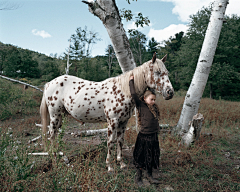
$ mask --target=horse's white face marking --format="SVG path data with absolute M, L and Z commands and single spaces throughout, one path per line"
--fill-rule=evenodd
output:
M 149 69 L 146 82 L 147 82 L 148 86 L 152 88 L 157 90 L 160 94 L 162 94 L 165 99 L 170 99 L 173 97 L 174 91 L 171 83 L 168 76 L 168 72 L 165 66 L 162 61 L 163 60 L 155 59 L 157 60 L 153 63 L 150 62 L 149 65 Z
M 40 109 L 43 122 L 47 112 L 46 108 L 48 109 L 50 117 L 50 131 L 51 139 L 54 139 L 55 132 L 61 125 L 61 112 L 67 111 L 70 114 L 79 122 L 108 122 L 108 152 L 106 162 L 108 166 L 108 171 L 112 170 L 110 162 L 111 150 L 113 150 L 113 145 L 117 140 L 117 160 L 121 162 L 121 167 L 125 166 L 122 160 L 122 148 L 125 128 L 129 118 L 132 116 L 134 105 L 132 98 L 120 89 L 120 85 L 116 78 L 107 79 L 101 82 L 94 82 L 81 79 L 73 76 L 65 75 L 58 77 L 45 85 L 44 93 L 42 103 Z M 140 75 L 148 85 L 144 84 L 141 91 L 144 92 L 147 86 L 155 88 L 164 95 L 163 89 L 172 88 L 171 84 L 169 80 L 167 71 L 163 63 L 158 59 L 153 63 L 149 62 L 147 63 L 148 67 L 145 65 L 140 66 L 144 74 Z M 130 86 L 126 80 L 127 84 L 123 86 Z M 124 74 L 121 78 L 125 78 Z

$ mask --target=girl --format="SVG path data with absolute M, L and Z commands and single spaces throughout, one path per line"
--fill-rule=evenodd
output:
M 156 97 L 154 90 L 150 89 L 145 92 L 143 96 L 139 99 L 135 91 L 134 84 L 134 76 L 130 76 L 129 87 L 130 85 L 130 91 L 136 105 L 138 112 L 138 123 L 140 130 L 135 144 L 135 148 L 133 154 L 134 160 L 134 164 L 137 169 L 137 174 L 135 178 L 136 184 L 141 187 L 143 185 L 142 178 L 142 169 L 147 170 L 146 176 L 150 183 L 155 184 L 159 184 L 160 182 L 152 177 L 152 168 L 159 169 L 159 163 L 160 151 L 158 137 L 158 133 L 160 129 L 158 121 L 159 119 L 159 111 L 158 107 L 155 103 Z

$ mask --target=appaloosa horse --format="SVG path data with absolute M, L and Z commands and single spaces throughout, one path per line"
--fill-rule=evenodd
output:
M 129 90 L 129 76 L 134 75 L 135 90 L 140 97 L 143 94 L 147 87 L 153 88 L 163 95 L 166 100 L 173 98 L 174 91 L 168 76 L 168 72 L 164 64 L 166 56 L 160 60 L 154 56 L 153 59 L 132 70 L 116 77 L 107 79 L 101 82 L 96 82 L 84 80 L 74 76 L 64 75 L 56 78 L 45 85 L 44 92 L 40 109 L 43 131 L 43 139 L 46 135 L 47 126 L 50 122 L 50 139 L 53 141 L 55 135 L 59 127 L 61 127 L 61 113 L 66 111 L 70 114 L 77 120 L 83 122 L 108 122 L 108 137 L 107 141 L 108 151 L 106 161 L 108 167 L 108 171 L 114 171 L 110 163 L 111 152 L 113 149 L 114 144 L 117 140 L 117 159 L 120 163 L 121 168 L 126 167 L 122 159 L 122 149 L 124 138 L 124 132 L 128 121 L 131 116 L 135 106 Z

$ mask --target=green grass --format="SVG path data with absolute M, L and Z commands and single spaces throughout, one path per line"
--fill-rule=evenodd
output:
M 3 79 L 0 79 L 0 120 L 2 121 L 7 119 L 16 117 L 18 115 L 26 115 L 30 114 L 34 112 L 36 113 L 36 110 L 39 106 L 39 100 L 41 97 L 42 93 L 36 90 L 33 90 L 30 88 L 26 90 L 23 89 L 23 85 L 16 84 Z
M 63 151 L 70 161 L 69 165 L 65 163 L 60 156 L 30 156 L 26 153 L 39 152 L 43 151 L 40 140 L 38 143 L 28 144 L 28 140 L 41 134 L 41 131 L 35 127 L 35 123 L 40 123 L 39 109 L 41 97 L 41 93 L 35 92 L 30 87 L 27 91 L 22 90 L 21 86 L 8 83 L 1 87 L 0 95 L 6 103 L 1 100 L 1 110 L 3 105 L 8 112 L 3 116 L 1 111 L 2 118 L 0 122 L 1 137 L 0 144 L 0 190 L 3 191 L 145 191 L 169 191 L 170 187 L 176 191 L 240 191 L 240 169 L 236 167 L 240 164 L 240 110 L 240 103 L 236 102 L 218 101 L 207 99 L 202 99 L 199 111 L 203 114 L 205 119 L 199 141 L 187 149 L 178 145 L 180 140 L 169 134 L 160 134 L 159 137 L 161 152 L 160 169 L 154 173 L 159 177 L 161 182 L 159 186 L 147 184 L 144 188 L 139 188 L 134 184 L 135 170 L 132 164 L 132 157 L 125 157 L 124 160 L 128 167 L 126 170 L 120 170 L 119 166 L 116 161 L 116 151 L 113 152 L 113 165 L 116 171 L 112 174 L 108 174 L 106 167 L 105 160 L 107 152 L 107 146 L 105 138 L 102 138 L 102 143 L 99 145 L 93 145 L 74 143 L 82 139 L 69 136 L 67 141 L 66 137 L 66 133 L 77 125 L 80 129 L 89 128 L 97 129 L 106 127 L 105 123 L 93 125 L 87 124 L 86 127 L 80 127 L 77 123 L 67 116 L 62 128 L 62 132 L 56 141 L 57 146 L 54 152 Z M 161 123 L 164 124 L 176 125 L 179 118 L 184 97 L 180 94 L 178 96 L 169 101 L 157 100 L 161 110 Z M 127 126 L 129 129 L 125 133 L 125 145 L 130 146 L 134 145 L 137 134 L 134 129 L 135 124 L 135 120 L 132 116 Z M 24 112 L 16 113 L 20 108 Z M 87 137 L 88 141 L 95 138 Z M 9 88 L 7 93 L 1 90 L 5 90 Z M 70 156 L 77 153 L 79 155 Z

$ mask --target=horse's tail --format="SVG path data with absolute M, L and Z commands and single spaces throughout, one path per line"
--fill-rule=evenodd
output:
M 40 112 L 41 117 L 42 131 L 42 140 L 45 152 L 47 149 L 47 144 L 46 146 L 47 136 L 47 128 L 50 122 L 49 117 L 48 107 L 47 106 L 45 96 L 43 92 L 42 103 L 41 101 Z

